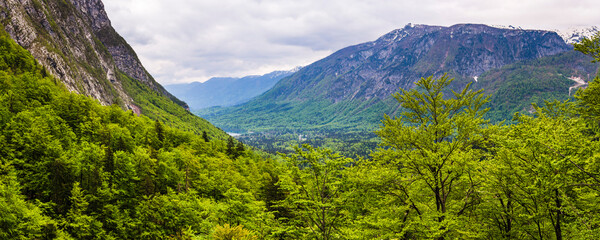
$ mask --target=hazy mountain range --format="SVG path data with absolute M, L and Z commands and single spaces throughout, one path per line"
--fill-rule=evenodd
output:
M 273 87 L 279 80 L 292 74 L 299 70 L 300 66 L 288 71 L 275 71 L 264 75 L 256 76 L 248 76 L 240 78 L 222 77 L 212 78 L 204 82 L 195 82 L 182 84 L 164 85 L 167 90 L 188 104 L 192 110 L 198 110 L 204 108 L 215 106 L 230 106 L 246 102 L 252 98 L 261 94 Z

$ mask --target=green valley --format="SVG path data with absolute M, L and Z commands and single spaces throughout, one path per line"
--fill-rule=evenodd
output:
M 47 73 L 28 52 L 4 35 L 0 39 L 0 228 L 0 237 L 4 239 L 375 239 L 506 239 L 539 236 L 549 239 L 595 238 L 600 236 L 600 206 L 596 200 L 599 196 L 598 131 L 598 78 L 576 96 L 576 102 L 551 102 L 542 107 L 534 107 L 531 115 L 517 114 L 512 125 L 493 124 L 485 118 L 489 99 L 481 90 L 471 89 L 473 82 L 451 96 L 445 94 L 453 81 L 447 76 L 423 78 L 416 83 L 417 88 L 393 94 L 398 108 L 405 109 L 394 117 L 384 116 L 376 133 L 381 143 L 378 147 L 364 145 L 372 151 L 369 159 L 346 157 L 326 148 L 314 148 L 309 145 L 297 146 L 288 154 L 276 157 L 263 154 L 233 141 L 198 135 L 174 121 L 173 127 L 114 105 L 102 106 L 95 99 L 68 92 L 65 86 Z M 149 92 L 140 91 L 138 95 L 156 105 Z
M 378 129 L 384 114 L 395 116 L 403 111 L 392 96 L 381 98 L 343 100 L 335 103 L 328 99 L 299 101 L 295 100 L 272 101 L 267 95 L 248 103 L 228 108 L 215 107 L 197 111 L 195 113 L 229 132 L 243 133 L 238 139 L 272 153 L 292 151 L 292 146 L 303 143 L 310 143 L 316 146 L 327 146 L 349 155 L 368 156 L 369 150 L 364 145 L 372 146 L 377 144 L 374 131 Z M 533 111 L 532 104 L 543 105 L 545 101 L 557 100 L 562 101 L 572 98 L 579 88 L 569 89 L 578 83 L 570 78 L 577 78 L 589 83 L 597 73 L 600 65 L 592 62 L 592 58 L 575 51 L 562 53 L 533 60 L 525 60 L 487 71 L 480 75 L 477 80 L 452 73 L 448 75 L 456 79 L 445 93 L 451 95 L 451 90 L 457 91 L 471 81 L 473 89 L 481 89 L 491 96 L 490 102 L 485 105 L 491 109 L 486 114 L 486 118 L 496 122 L 506 121 L 511 122 L 515 113 L 529 114 Z M 304 141 L 298 141 L 299 137 L 303 136 Z
M 493 27 L 481 24 L 459 24 L 448 27 L 409 24 L 374 41 L 344 48 L 278 81 L 273 88 L 243 104 L 202 110 L 199 118 L 187 110 L 187 104 L 165 90 L 145 69 L 132 47 L 113 28 L 101 0 L 0 0 L 0 229 L 0 239 L 105 239 L 252 240 L 315 239 L 319 240 L 386 239 L 414 240 L 419 239 L 600 239 L 600 73 L 600 32 L 586 39 L 575 33 L 580 42 L 570 45 L 554 31 Z M 173 30 L 167 42 L 181 38 L 187 43 L 198 37 L 244 51 L 246 42 L 251 46 L 255 29 L 244 27 L 244 38 L 230 45 L 220 41 L 236 30 L 221 21 L 212 34 L 185 35 Z M 139 47 L 158 52 L 154 40 L 162 39 L 138 24 L 131 29 Z M 181 77 L 195 69 L 158 59 L 158 68 L 176 67 Z M 152 14 L 152 7 L 162 15 L 170 11 L 149 0 L 143 9 Z M 265 51 L 277 51 L 287 36 L 277 35 L 282 38 L 270 43 Z M 252 24 L 282 25 L 261 14 L 261 21 L 247 21 Z M 182 50 L 170 45 L 166 55 L 186 58 Z M 205 14 L 191 7 L 174 18 L 189 14 L 201 18 Z M 240 86 L 231 104 L 249 96 L 237 93 L 251 87 Z M 226 54 L 221 48 L 213 57 L 210 61 L 221 62 Z M 128 16 L 140 9 L 124 1 Z M 293 41 L 322 49 L 309 43 L 316 39 L 298 40 L 294 34 Z M 256 9 L 244 8 L 241 15 L 252 15 Z M 211 19 L 222 13 L 209 7 Z M 179 27 L 169 21 L 161 19 L 169 29 Z M 277 8 L 269 9 L 277 15 L 289 16 Z M 311 21 L 324 23 L 313 13 Z M 290 27 L 295 35 L 303 29 Z

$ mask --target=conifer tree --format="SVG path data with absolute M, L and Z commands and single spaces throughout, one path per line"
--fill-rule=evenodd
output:
M 231 136 L 229 136 L 227 143 L 227 145 L 226 154 L 231 157 L 234 157 L 236 153 L 236 148 L 233 137 Z
M 87 209 L 89 204 L 82 189 L 79 187 L 79 183 L 76 181 L 71 192 L 71 208 L 67 214 L 67 228 L 72 235 L 78 239 L 90 239 L 94 237 L 100 237 L 99 234 L 103 234 L 102 224 L 93 217 L 86 214 Z
M 164 127 L 160 121 L 158 120 L 156 120 L 155 123 L 155 129 L 159 143 L 159 144 L 162 148 L 162 144 L 164 143 L 164 137 L 165 139 L 164 132 Z
M 203 131 L 202 136 L 202 137 L 205 142 L 209 142 L 210 140 L 206 131 Z
M 107 146 L 105 149 L 105 155 L 104 171 L 112 174 L 114 171 L 114 157 L 113 152 L 110 146 Z
M 238 142 L 235 149 L 235 153 L 236 157 L 238 157 L 242 155 L 245 150 L 244 145 L 241 141 L 238 141 Z

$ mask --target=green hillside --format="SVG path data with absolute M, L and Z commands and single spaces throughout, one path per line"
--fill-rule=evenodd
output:
M 61 82 L 52 76 L 27 52 L 5 34 L 0 34 L 0 239 L 161 239 L 170 238 L 189 239 L 195 236 L 210 236 L 216 226 L 231 223 L 243 224 L 252 229 L 260 229 L 259 222 L 272 220 L 272 215 L 266 214 L 261 188 L 271 181 L 270 172 L 276 162 L 264 160 L 240 143 L 232 148 L 219 139 L 223 136 L 216 129 L 155 92 L 140 88 L 135 96 L 148 102 L 144 113 L 159 119 L 153 120 L 144 115 L 139 116 L 116 105 L 103 106 L 95 99 L 69 92 Z M 207 138 L 182 129 L 205 129 L 214 135 Z M 206 124 L 202 127 L 191 128 L 192 124 Z M 230 230 L 227 224 L 220 229 Z M 157 107 L 167 106 L 166 111 Z
M 206 131 L 211 136 L 223 140 L 225 140 L 228 136 L 225 132 L 217 128 L 209 122 L 189 112 L 171 99 L 164 95 L 152 90 L 147 86 L 139 82 L 132 79 L 120 71 L 118 78 L 121 82 L 124 88 L 132 98 L 139 106 L 141 110 L 141 114 L 154 120 L 158 120 L 170 126 L 195 133 L 199 135 Z
M 203 117 L 228 131 L 236 132 L 257 131 L 280 130 L 312 130 L 325 128 L 332 130 L 352 129 L 353 130 L 372 130 L 384 113 L 392 113 L 397 107 L 392 98 L 385 101 L 374 100 L 370 101 L 349 100 L 333 104 L 328 100 L 311 100 L 300 102 L 296 101 L 274 102 L 253 101 L 248 104 L 226 108 L 219 107 L 196 111 L 195 113 Z M 360 125 L 360 123 L 367 123 L 367 125 Z

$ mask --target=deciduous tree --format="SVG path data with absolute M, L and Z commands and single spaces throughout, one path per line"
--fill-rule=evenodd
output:
M 453 81 L 445 75 L 438 79 L 424 77 L 416 83 L 417 88 L 409 91 L 404 90 L 393 95 L 404 110 L 399 118 L 392 118 L 386 115 L 381 128 L 377 133 L 382 139 L 381 149 L 374 153 L 374 161 L 398 172 L 399 179 L 395 183 L 407 208 L 404 216 L 400 216 L 407 224 L 406 234 L 419 238 L 451 239 L 473 237 L 476 233 L 469 221 L 469 213 L 479 202 L 478 190 L 482 180 L 479 175 L 479 163 L 485 154 L 482 148 L 486 140 L 486 121 L 482 117 L 487 110 L 482 107 L 488 101 L 481 91 L 472 91 L 469 84 L 459 93 L 454 92 L 451 98 L 445 97 L 444 92 Z
M 282 176 L 279 183 L 282 188 L 289 193 L 288 197 L 283 202 L 282 206 L 293 210 L 296 214 L 295 219 L 291 219 L 290 223 L 294 224 L 302 235 L 317 239 L 345 239 L 341 235 L 340 228 L 346 220 L 345 208 L 347 199 L 344 197 L 346 191 L 343 176 L 343 172 L 346 167 L 350 165 L 351 159 L 333 153 L 329 150 L 325 149 L 315 149 L 308 145 L 303 145 L 303 148 L 295 147 L 296 152 L 286 157 L 285 158 L 289 168 L 288 172 Z

